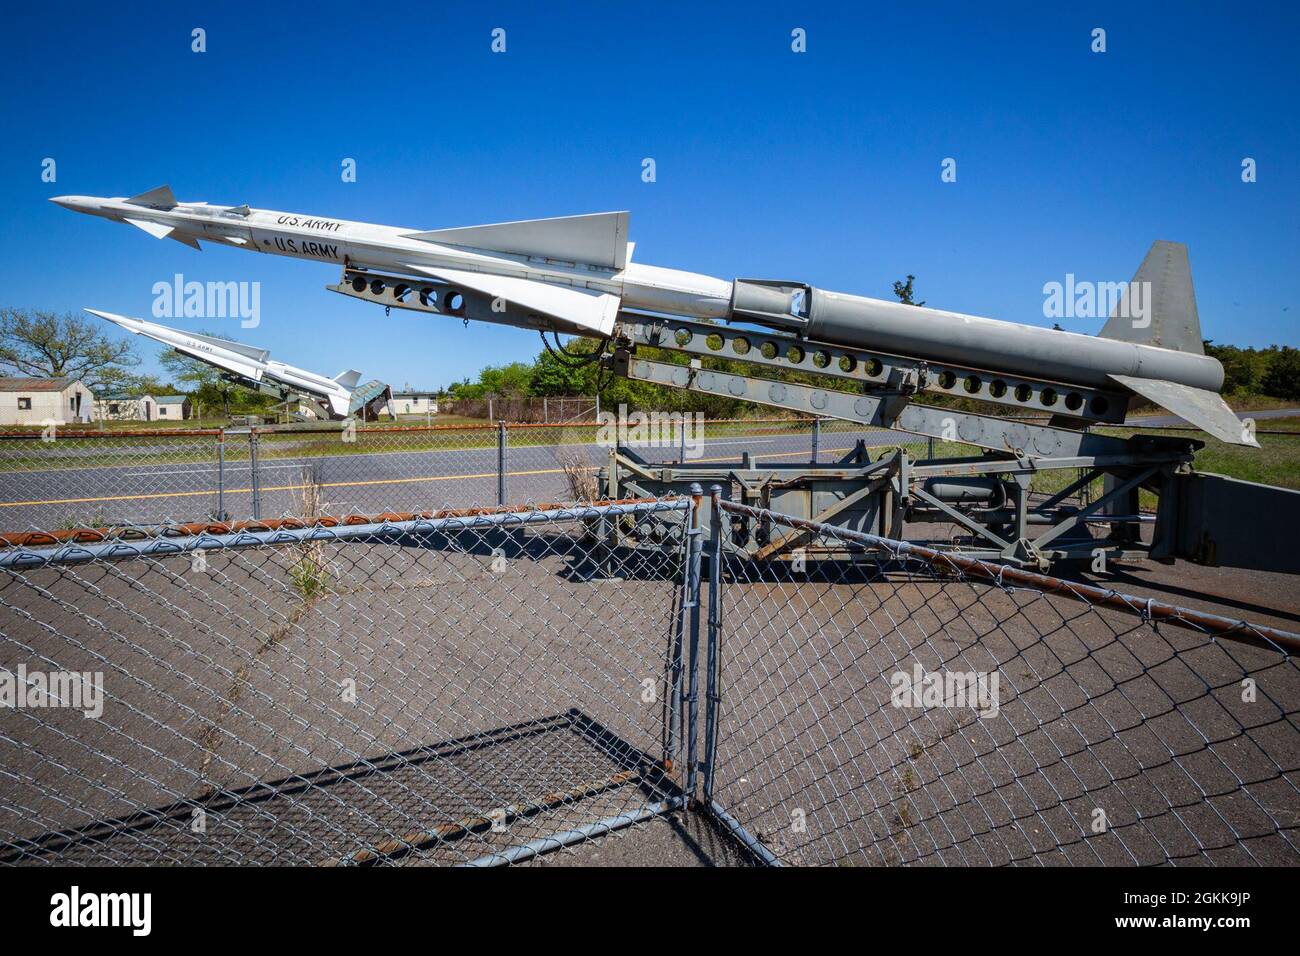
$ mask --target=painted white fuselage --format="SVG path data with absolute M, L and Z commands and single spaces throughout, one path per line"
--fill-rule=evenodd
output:
M 352 389 L 334 379 L 272 359 L 268 351 L 236 342 L 226 342 L 207 335 L 198 335 L 144 320 L 96 310 L 87 311 L 135 334 L 142 335 L 211 366 L 252 382 L 276 384 L 328 404 L 331 410 L 339 417 L 348 416 L 352 397 Z
M 323 262 L 337 266 L 420 276 L 423 269 L 450 269 L 530 280 L 619 296 L 624 307 L 700 317 L 721 317 L 727 314 L 733 284 L 703 274 L 630 263 L 619 271 L 581 263 L 440 244 L 410 237 L 419 230 L 263 209 L 218 206 L 201 203 L 180 203 L 168 210 L 129 204 L 126 199 L 68 196 L 55 201 L 69 209 L 118 221 L 140 220 L 174 230 L 176 237 L 215 243 L 277 255 Z

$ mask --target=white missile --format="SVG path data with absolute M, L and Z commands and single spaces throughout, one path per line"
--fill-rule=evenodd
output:
M 135 334 L 142 335 L 220 370 L 255 389 L 279 394 L 286 398 L 294 394 L 307 400 L 330 418 L 343 419 L 361 412 L 375 412 L 392 397 L 389 388 L 379 381 L 357 387 L 362 373 L 350 369 L 330 378 L 271 359 L 269 350 L 207 335 L 179 330 L 144 320 L 92 309 L 86 311 Z
M 345 269 L 393 273 L 471 290 L 494 300 L 492 321 L 573 334 L 613 337 L 621 309 L 761 324 L 816 341 L 1090 387 L 1120 388 L 1161 404 L 1226 442 L 1256 444 L 1218 394 L 1224 373 L 1216 359 L 1204 356 L 1185 246 L 1157 241 L 1134 280 L 1153 286 L 1147 312 L 1136 321 L 1116 315 L 1096 337 L 816 289 L 803 283 L 739 279 L 732 282 L 701 274 L 633 263 L 627 211 L 426 231 L 237 206 L 177 202 L 168 185 L 128 198 L 64 196 L 51 200 L 71 210 L 131 224 L 158 238 L 171 238 L 198 249 L 201 240 L 257 251 L 330 263 Z

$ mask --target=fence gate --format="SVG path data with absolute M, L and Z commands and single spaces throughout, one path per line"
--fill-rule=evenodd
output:
M 158 532 L 0 552 L 0 661 L 18 705 L 0 711 L 0 863 L 274 863 L 293 864 L 430 863 L 491 864 L 518 861 L 682 806 L 682 692 L 688 500 L 428 517 L 410 521 L 238 529 L 212 534 Z
M 1129 865 L 1181 862 L 1296 864 L 1300 773 L 1300 638 L 1034 575 L 792 519 L 714 498 L 724 520 L 715 523 L 710 591 L 704 803 L 759 859 L 772 864 L 965 864 L 1050 863 Z M 757 523 L 773 542 L 788 537 L 797 550 L 792 562 L 754 562 L 727 549 L 732 525 Z

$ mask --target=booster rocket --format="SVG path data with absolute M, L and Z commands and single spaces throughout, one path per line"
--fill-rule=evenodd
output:
M 253 208 L 178 202 L 167 185 L 129 198 L 62 196 L 51 200 L 72 210 L 134 225 L 153 236 L 200 248 L 200 241 L 332 264 L 346 271 L 377 271 L 407 277 L 388 290 L 397 306 L 410 294 L 424 298 L 463 289 L 493 299 L 492 321 L 528 328 L 600 337 L 613 337 L 622 311 L 723 320 L 781 330 L 802 339 L 1091 388 L 1103 387 L 1144 396 L 1228 443 L 1256 444 L 1220 396 L 1224 369 L 1204 352 L 1185 245 L 1158 240 L 1152 247 L 1133 281 L 1149 288 L 1143 315 L 1131 317 L 1119 306 L 1097 337 L 823 290 L 796 281 L 722 278 L 631 262 L 635 244 L 628 241 L 629 213 L 616 212 L 425 231 Z

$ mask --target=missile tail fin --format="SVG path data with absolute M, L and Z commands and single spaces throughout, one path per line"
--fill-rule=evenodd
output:
M 125 218 L 126 222 L 142 230 L 159 239 L 169 236 L 173 231 L 173 227 L 145 220 L 130 218 Z
M 1164 381 L 1112 374 L 1111 379 L 1164 408 L 1216 438 L 1227 443 L 1255 447 L 1260 447 L 1251 432 L 1216 392 Z
M 350 369 L 336 375 L 333 380 L 342 387 L 350 390 L 355 388 L 361 377 L 362 373 L 354 369 Z
M 169 238 L 196 249 L 201 250 L 201 246 L 196 238 L 186 233 L 177 231 L 174 227 L 150 221 L 127 217 L 124 221 L 148 233 L 156 238 Z
M 626 266 L 630 253 L 628 240 L 629 213 L 624 211 L 443 229 L 408 234 L 407 238 L 482 250 L 595 265 L 620 271 Z
M 620 296 L 576 287 L 554 285 L 534 280 L 410 263 L 405 263 L 406 268 L 494 298 L 494 309 L 498 303 L 505 309 L 536 312 L 569 323 L 574 333 L 607 336 L 612 333 L 620 303 Z
M 1196 354 L 1204 354 L 1204 350 L 1186 244 L 1159 240 L 1154 242 L 1099 335 L 1104 338 Z
M 175 207 L 178 203 L 169 185 L 164 185 L 129 198 L 125 202 L 136 205 L 165 208 L 169 209 Z

